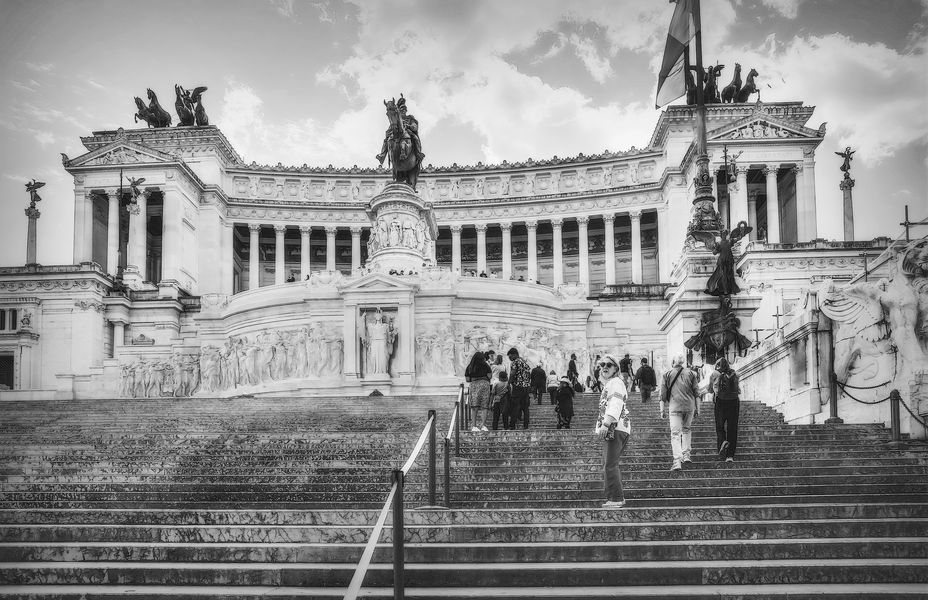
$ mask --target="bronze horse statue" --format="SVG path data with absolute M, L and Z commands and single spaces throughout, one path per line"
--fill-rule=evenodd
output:
M 141 119 L 147 123 L 149 127 L 161 128 L 170 126 L 172 118 L 170 114 L 160 106 L 155 93 L 149 87 L 147 94 L 150 101 L 147 108 L 139 97 L 134 98 L 138 111 L 134 116 L 135 123 Z
M 420 162 L 415 152 L 412 137 L 407 129 L 394 99 L 384 102 L 387 117 L 390 123 L 387 140 L 387 155 L 389 159 L 394 182 L 409 184 L 415 192 L 420 168 Z
M 742 83 L 741 74 L 741 66 L 739 63 L 735 63 L 735 68 L 733 78 L 730 84 L 723 89 L 721 93 L 721 101 L 724 103 L 728 103 L 735 102 L 739 92 L 740 92 Z
M 752 68 L 749 72 L 748 76 L 744 85 L 737 94 L 735 102 L 742 103 L 747 102 L 751 94 L 758 93 L 758 89 L 755 83 L 755 79 L 758 75 L 758 72 Z
M 717 79 L 720 75 L 724 65 L 718 65 L 714 66 L 710 66 L 706 71 L 704 78 L 704 91 L 703 98 L 705 104 L 716 103 L 720 103 L 721 99 L 718 87 Z
M 175 102 L 175 109 L 179 119 L 177 126 L 193 126 L 195 121 L 194 113 L 192 107 L 192 103 L 189 91 L 185 90 L 182 86 L 175 84 L 176 101 Z

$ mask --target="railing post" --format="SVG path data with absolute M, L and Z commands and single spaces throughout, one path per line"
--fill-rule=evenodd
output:
M 447 438 L 444 439 L 444 470 L 443 474 L 444 496 L 444 506 L 449 509 L 451 508 L 451 500 L 450 483 L 451 477 L 450 472 L 451 468 L 450 445 L 450 440 Z
M 891 422 L 892 442 L 901 442 L 900 419 L 900 405 L 901 399 L 899 391 L 897 389 L 893 389 L 890 393 L 889 397 L 891 412 Z
M 460 438 L 461 422 L 462 414 L 461 416 L 463 396 L 456 402 L 456 411 L 458 411 L 457 417 L 455 424 L 455 456 L 459 457 L 461 456 L 460 447 Z
M 429 498 L 428 502 L 429 506 L 436 506 L 436 439 L 436 410 L 428 410 L 428 417 L 431 421 L 429 437 L 429 455 L 428 490 Z
M 404 577 L 404 525 L 403 502 L 404 475 L 402 469 L 393 469 L 393 478 L 397 486 L 397 490 L 393 502 L 393 556 L 394 578 L 394 600 L 403 600 L 405 584 Z

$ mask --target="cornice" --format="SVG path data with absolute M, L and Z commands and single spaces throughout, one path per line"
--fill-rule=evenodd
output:
M 218 127 L 212 125 L 204 127 L 177 127 L 138 129 L 125 130 L 121 128 L 114 130 L 95 131 L 91 136 L 81 137 L 81 141 L 88 150 L 92 151 L 111 143 L 121 137 L 162 151 L 166 148 L 172 149 L 176 152 L 166 151 L 176 157 L 186 149 L 190 151 L 195 149 L 212 148 L 227 165 L 242 165 L 243 161 L 231 144 Z

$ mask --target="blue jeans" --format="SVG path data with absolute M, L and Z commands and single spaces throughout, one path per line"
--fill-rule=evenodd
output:
M 620 471 L 619 460 L 627 446 L 629 438 L 629 434 L 621 431 L 616 431 L 614 439 L 604 441 L 605 447 L 605 463 L 604 467 L 606 500 L 611 501 L 620 502 L 625 500 L 622 484 L 621 469 Z

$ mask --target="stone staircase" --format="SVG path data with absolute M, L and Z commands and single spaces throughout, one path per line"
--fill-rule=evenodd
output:
M 603 511 L 601 442 L 590 435 L 597 405 L 594 395 L 580 395 L 572 430 L 555 430 L 551 405 L 533 405 L 531 430 L 462 433 L 462 456 L 453 458 L 453 511 L 415 510 L 427 502 L 424 454 L 406 481 L 406 596 L 410 598 L 928 598 L 928 447 L 914 442 L 892 445 L 887 430 L 877 425 L 787 426 L 776 412 L 759 403 L 743 402 L 738 455 L 734 464 L 717 460 L 711 404 L 695 423 L 693 468 L 670 473 L 669 432 L 654 403 L 632 399 L 633 439 L 622 461 L 628 507 Z M 439 410 L 439 433 L 446 431 L 453 398 L 282 399 L 274 398 L 3 403 L 0 430 L 0 598 L 342 598 L 389 488 L 391 469 L 400 466 L 412 448 L 430 407 Z M 392 529 L 386 528 L 365 581 L 364 597 L 392 597 Z

